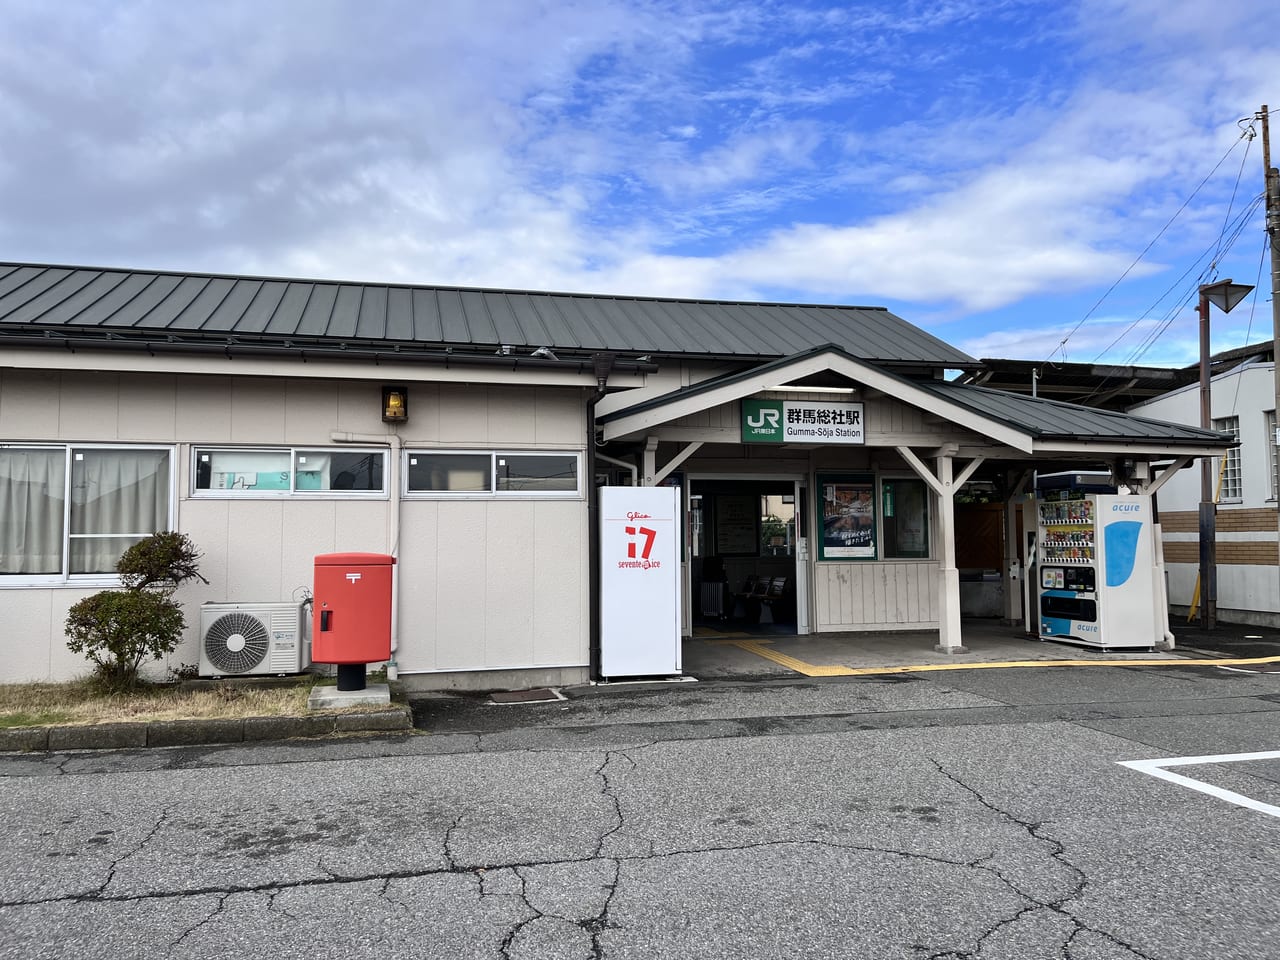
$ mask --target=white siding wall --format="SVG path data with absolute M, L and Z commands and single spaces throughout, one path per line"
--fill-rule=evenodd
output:
M 853 562 L 846 563 L 822 562 L 816 564 L 816 584 L 817 609 L 814 621 L 817 632 L 901 629 L 938 629 L 937 599 L 939 568 L 935 561 L 909 561 Z
M 373 382 L 32 372 L 0 369 L 0 441 L 151 442 L 177 445 L 177 529 L 189 534 L 203 554 L 200 570 L 212 583 L 184 587 L 179 595 L 188 621 L 187 637 L 166 666 L 198 662 L 198 604 L 207 601 L 276 601 L 298 599 L 311 587 L 314 554 L 347 551 L 394 552 L 390 500 L 204 499 L 190 497 L 191 444 L 329 445 L 331 431 L 384 436 L 389 429 L 380 420 L 381 383 Z M 583 500 L 406 500 L 402 503 L 400 649 L 397 658 L 405 671 L 583 665 L 588 659 L 587 506 Z M 585 400 L 577 389 L 413 383 L 410 390 L 410 422 L 399 429 L 405 446 L 485 449 L 505 447 L 583 450 Z M 0 613 L 7 625 L 0 635 L 0 680 L 66 679 L 86 670 L 84 662 L 66 651 L 63 625 L 69 605 L 99 588 L 9 588 L 0 586 Z
M 1270 449 L 1275 440 L 1267 435 L 1266 412 L 1275 409 L 1274 364 L 1260 363 L 1213 379 L 1210 388 L 1211 419 L 1235 416 L 1240 419 L 1242 498 L 1237 505 L 1245 507 L 1261 507 L 1272 504 Z M 1194 426 L 1200 425 L 1199 385 L 1190 385 L 1177 391 L 1133 407 L 1130 412 L 1136 415 Z M 1197 510 L 1201 492 L 1200 470 L 1197 464 L 1181 472 L 1159 490 L 1159 503 L 1162 511 Z M 1218 463 L 1214 463 L 1213 476 L 1216 485 Z
M 1275 408 L 1274 364 L 1257 363 L 1214 378 L 1210 386 L 1211 419 L 1238 416 L 1240 432 L 1241 500 L 1219 505 L 1219 518 L 1229 510 L 1273 507 L 1275 503 L 1271 487 L 1271 449 L 1275 439 L 1267 431 L 1267 412 Z M 1280 569 L 1270 564 L 1222 563 L 1218 565 L 1218 610 L 1226 618 L 1260 614 L 1273 620 L 1280 611 Z M 1198 383 L 1131 408 L 1134 414 L 1198 427 L 1201 421 Z M 1201 494 L 1201 471 L 1197 463 L 1171 479 L 1157 494 L 1161 514 L 1198 510 Z M 1198 572 L 1198 563 L 1166 563 L 1171 604 L 1189 606 L 1194 593 Z M 1252 541 L 1276 542 L 1276 532 L 1250 531 L 1236 533 L 1223 531 L 1219 522 L 1217 544 Z M 1164 543 L 1198 543 L 1198 532 L 1164 532 Z M 1216 486 L 1220 461 L 1213 462 L 1212 479 Z

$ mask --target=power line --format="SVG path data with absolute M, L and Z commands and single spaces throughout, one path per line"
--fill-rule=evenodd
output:
M 1131 354 L 1130 362 L 1135 362 L 1143 356 L 1172 323 L 1178 312 L 1190 303 L 1196 296 L 1200 285 L 1214 278 L 1220 258 L 1232 249 L 1262 203 L 1263 198 L 1260 194 L 1239 214 L 1232 225 L 1230 234 L 1215 242 L 1216 249 L 1203 252 L 1183 274 L 1166 295 L 1187 277 L 1196 266 L 1207 259 L 1206 263 L 1186 289 L 1183 297 L 1171 309 L 1162 325 L 1151 335 L 1145 338 Z
M 1258 195 L 1230 223 L 1224 224 L 1223 232 L 1210 247 L 1203 251 L 1177 279 L 1157 297 L 1153 304 L 1133 321 L 1105 348 L 1094 359 L 1094 364 L 1100 360 L 1144 321 L 1148 319 L 1152 313 L 1165 299 L 1178 290 L 1182 290 L 1187 278 L 1195 273 L 1195 279 L 1178 301 L 1171 305 L 1153 329 L 1133 349 L 1122 364 L 1136 364 L 1168 328 L 1198 289 L 1199 285 L 1215 270 L 1218 259 L 1233 247 L 1251 220 L 1264 197 Z M 1085 398 L 1091 397 L 1105 387 L 1107 382 L 1105 377 Z
M 1142 260 L 1213 176 L 1242 139 L 1252 140 L 1251 127 L 1237 139 L 1186 199 L 1155 236 L 1122 274 L 1104 293 L 1088 312 L 1067 334 L 1044 362 L 1048 363 L 1057 350 L 1064 350 L 1067 342 L 1089 319 L 1107 298 Z
M 1250 300 L 1249 320 L 1246 329 L 1244 341 L 1240 346 L 1247 346 L 1251 337 L 1251 333 L 1257 301 L 1258 293 L 1262 282 L 1263 266 L 1270 244 L 1270 237 L 1264 232 L 1264 240 L 1259 259 L 1256 279 Z M 1238 375 L 1235 379 L 1235 390 L 1231 409 L 1233 416 L 1237 414 L 1238 400 L 1241 384 L 1243 377 Z

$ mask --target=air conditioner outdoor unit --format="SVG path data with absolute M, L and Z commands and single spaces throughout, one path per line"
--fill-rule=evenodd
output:
M 200 675 L 206 677 L 250 675 L 277 675 L 299 673 L 309 665 L 305 605 L 291 602 L 276 603 L 204 603 L 200 609 Z

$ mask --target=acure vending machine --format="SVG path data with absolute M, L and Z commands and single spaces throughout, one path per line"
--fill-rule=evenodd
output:
M 1163 594 L 1156 582 L 1153 511 L 1150 496 L 1134 495 L 1085 494 L 1074 491 L 1050 491 L 1060 499 L 1038 501 L 1039 618 L 1041 639 L 1070 642 L 1101 648 L 1153 648 L 1163 637 L 1163 620 L 1157 616 L 1156 603 Z

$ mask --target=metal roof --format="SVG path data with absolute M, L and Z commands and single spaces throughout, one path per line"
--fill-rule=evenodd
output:
M 1235 442 L 1229 435 L 1210 430 L 1131 415 L 1122 412 L 1084 406 L 951 381 L 912 381 L 917 385 L 948 401 L 961 405 L 993 420 L 1022 429 L 1040 439 L 1072 439 L 1108 441 L 1166 441 L 1173 446 L 1185 443 L 1234 446 Z
M 1089 363 L 1072 363 L 982 358 L 983 369 L 962 378 L 964 382 L 1002 391 L 1029 395 L 1034 391 L 1037 396 L 1092 407 L 1122 410 L 1132 405 L 1165 394 L 1197 379 L 1195 368 L 1187 369 Z
M 811 346 L 835 343 L 857 357 L 880 364 L 972 368 L 978 361 L 881 307 L 870 307 L 649 298 L 452 287 L 356 283 L 0 262 L 0 332 L 92 333 L 129 339 L 157 335 L 248 340 L 296 346 L 312 343 L 435 345 L 493 350 L 503 347 L 584 353 L 608 351 L 638 355 L 758 359 L 784 357 Z
M 1183 446 L 1234 446 L 1235 439 L 1224 433 L 1111 411 L 1011 393 L 955 381 L 906 378 L 888 371 L 882 373 L 906 387 L 921 389 L 950 404 L 966 408 L 984 418 L 1044 441 L 1126 441 L 1166 444 L 1171 448 Z M 732 384 L 749 382 L 765 373 L 775 373 L 784 381 L 787 368 L 820 354 L 858 360 L 835 344 L 808 349 L 765 365 L 720 376 L 599 416 L 599 422 L 606 423 L 713 392 Z

